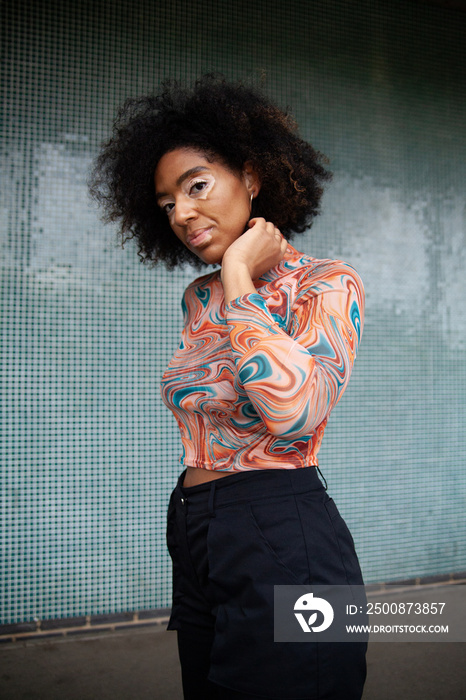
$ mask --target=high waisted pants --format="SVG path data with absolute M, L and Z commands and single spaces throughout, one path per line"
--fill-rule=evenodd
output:
M 273 698 L 283 700 L 357 700 L 361 698 L 366 672 L 364 643 L 274 642 L 274 585 L 330 584 L 335 585 L 362 585 L 362 578 L 352 538 L 332 499 L 327 495 L 314 467 L 294 470 L 258 470 L 240 473 L 189 488 L 183 488 L 183 473 L 171 497 L 168 515 L 167 541 L 173 564 L 173 607 L 168 629 L 178 630 L 185 700 Z

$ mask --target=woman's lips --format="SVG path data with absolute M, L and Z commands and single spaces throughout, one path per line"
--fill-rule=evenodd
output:
M 207 239 L 211 237 L 212 226 L 204 229 L 202 229 L 194 232 L 188 236 L 187 241 L 190 247 L 197 247 L 203 244 Z

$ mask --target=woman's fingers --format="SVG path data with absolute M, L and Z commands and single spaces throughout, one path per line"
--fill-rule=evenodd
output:
M 264 219 L 258 218 L 249 222 L 250 228 L 230 245 L 223 257 L 221 277 L 224 288 L 225 300 L 227 302 L 244 294 L 254 293 L 255 289 L 253 282 L 280 263 L 284 256 L 288 243 L 276 226 L 272 222 L 268 222 Z
M 287 243 L 279 230 L 273 223 L 261 218 L 254 218 L 249 223 L 249 228 L 240 238 L 236 239 L 225 253 L 224 262 L 234 259 L 236 264 L 246 265 L 252 280 L 256 279 L 280 262 L 285 254 Z
M 269 222 L 262 218 L 256 218 L 250 220 L 248 224 L 250 229 L 259 234 L 263 234 L 271 236 L 275 236 L 282 239 L 283 237 L 279 229 L 271 222 Z

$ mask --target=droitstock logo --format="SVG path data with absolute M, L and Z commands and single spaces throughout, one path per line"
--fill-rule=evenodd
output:
M 319 633 L 329 628 L 333 621 L 334 617 L 334 612 L 332 607 L 329 602 L 322 598 L 314 596 L 312 592 L 300 596 L 294 606 L 295 616 L 304 632 L 308 633 L 312 632 Z M 317 625 L 315 625 L 319 617 L 323 620 Z M 304 611 L 307 615 L 311 613 L 307 620 L 303 613 Z
M 366 641 L 368 632 L 362 631 L 349 634 L 346 628 L 350 623 L 353 628 L 367 624 L 367 606 L 364 586 L 338 586 L 319 584 L 307 585 L 274 585 L 274 641 L 279 642 L 293 642 L 314 643 L 356 641 Z

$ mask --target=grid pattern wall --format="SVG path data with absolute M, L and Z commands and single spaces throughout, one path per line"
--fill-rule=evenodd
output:
M 367 296 L 366 329 L 350 387 L 330 420 L 321 454 L 321 469 L 352 530 L 367 582 L 442 574 L 466 569 L 465 396 L 466 365 L 465 242 L 466 121 L 464 13 L 417 3 L 375 0 L 276 1 L 208 0 L 202 3 L 104 0 L 16 1 L 2 3 L 0 204 L 2 324 L 1 622 L 11 622 L 164 607 L 170 604 L 170 568 L 164 542 L 165 509 L 177 475 L 180 446 L 174 421 L 159 399 L 159 378 L 179 340 L 181 292 L 196 273 L 188 268 L 171 273 L 142 266 L 131 243 L 122 251 L 115 243 L 115 231 L 102 225 L 86 191 L 87 171 L 100 142 L 108 135 L 116 107 L 127 97 L 151 91 L 164 77 L 187 79 L 212 70 L 264 84 L 269 95 L 296 114 L 304 136 L 329 157 L 335 179 L 324 198 L 323 216 L 294 245 L 313 256 L 342 258 L 354 264 L 365 281 Z

